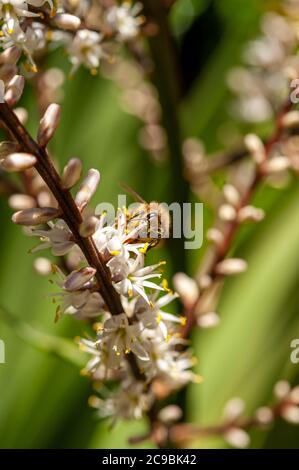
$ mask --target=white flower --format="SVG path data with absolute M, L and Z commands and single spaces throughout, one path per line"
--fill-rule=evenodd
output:
M 139 2 L 132 6 L 130 1 L 126 1 L 120 6 L 113 6 L 109 8 L 106 15 L 106 19 L 108 24 L 113 30 L 117 32 L 117 39 L 125 41 L 133 38 L 138 35 L 140 26 L 143 22 L 143 18 L 140 16 L 138 16 L 143 6 Z
M 121 388 L 111 397 L 104 400 L 96 397 L 91 401 L 91 404 L 98 409 L 100 416 L 105 417 L 112 417 L 114 421 L 121 418 L 126 419 L 140 419 L 146 411 L 148 411 L 154 400 L 153 392 L 145 390 L 144 384 L 141 382 L 133 382 Z
M 80 65 L 85 65 L 88 69 L 93 70 L 97 69 L 99 67 L 101 58 L 106 57 L 106 55 L 101 45 L 102 35 L 96 32 L 85 29 L 80 29 L 76 34 L 74 38 L 68 46 L 67 51 L 70 56 L 70 60 L 73 65 L 72 72 L 73 73 L 77 70 Z
M 53 5 L 51 0 L 0 0 L 0 18 L 3 22 L 5 30 L 8 34 L 13 34 L 16 28 L 19 28 L 20 25 L 19 20 L 26 17 L 39 17 L 39 14 L 32 12 L 28 10 L 28 5 L 39 7 L 43 5 L 47 1 L 50 5 L 52 9 Z
M 39 237 L 42 243 L 31 250 L 33 252 L 49 248 L 51 248 L 52 254 L 55 256 L 62 256 L 68 253 L 75 245 L 74 241 L 72 239 L 72 234 L 67 225 L 62 219 L 59 219 L 55 222 L 48 222 L 49 230 L 37 229 L 33 227 L 26 228 L 26 234 L 30 236 L 35 236 Z
M 148 353 L 142 344 L 140 336 L 141 328 L 139 323 L 129 324 L 126 314 L 121 314 L 112 317 L 105 321 L 103 329 L 99 334 L 98 339 L 102 344 L 102 349 L 106 350 L 109 356 L 109 360 L 111 367 L 119 366 L 119 360 L 132 351 L 140 360 L 148 361 Z

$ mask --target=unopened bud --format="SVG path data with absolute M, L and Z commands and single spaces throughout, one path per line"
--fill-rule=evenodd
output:
M 8 48 L 1 53 L 0 56 L 0 64 L 16 64 L 18 61 L 20 57 L 22 52 L 20 48 L 18 48 L 15 46 Z
M 86 267 L 81 269 L 80 270 L 74 271 L 67 277 L 65 282 L 64 285 L 64 289 L 71 292 L 74 291 L 78 290 L 84 286 L 88 281 L 90 281 L 95 274 L 97 270 L 91 267 Z
M 28 113 L 26 109 L 22 107 L 18 107 L 13 110 L 15 115 L 16 115 L 18 119 L 23 125 L 26 124 L 26 123 L 28 119 Z
M 86 206 L 95 192 L 98 186 L 100 179 L 100 175 L 99 171 L 94 169 L 90 169 L 87 174 L 87 175 L 83 181 L 77 194 L 75 198 L 75 201 L 78 206 L 81 210 Z
M 263 220 L 265 215 L 264 211 L 261 209 L 253 206 L 247 205 L 249 206 L 245 206 L 239 210 L 238 215 L 238 219 L 240 223 L 241 223 L 249 221 L 258 222 Z
M 47 208 L 36 208 L 28 209 L 16 212 L 12 217 L 12 221 L 16 224 L 27 226 L 43 224 L 58 217 L 61 213 L 60 210 L 49 207 Z
M 80 224 L 79 232 L 82 237 L 85 238 L 92 236 L 95 232 L 99 223 L 99 219 L 93 215 L 82 222 L 81 226 Z
M 169 405 L 161 409 L 161 410 L 158 415 L 159 419 L 164 423 L 168 424 L 173 423 L 181 419 L 182 415 L 182 411 L 181 408 L 176 405 Z
M 9 172 L 12 172 L 23 171 L 27 169 L 31 168 L 35 165 L 37 160 L 36 157 L 30 154 L 24 153 L 14 153 L 9 155 L 5 158 L 0 161 L 2 168 Z
M 8 202 L 10 207 L 15 210 L 23 210 L 32 208 L 36 207 L 36 202 L 34 198 L 28 195 L 24 194 L 13 194 L 13 195 L 9 197 Z
M 192 306 L 198 299 L 199 293 L 199 289 L 197 284 L 195 280 L 191 278 L 184 273 L 180 272 L 174 275 L 173 280 L 173 284 L 176 290 L 181 298 L 184 305 Z
M 56 14 L 53 19 L 55 23 L 59 28 L 71 30 L 75 31 L 79 28 L 81 24 L 81 20 L 76 16 L 70 14 L 63 13 L 59 14 Z
M 198 281 L 199 287 L 204 290 L 211 286 L 212 282 L 212 280 L 211 276 L 207 274 L 202 274 L 204 275 L 201 275 Z
M 224 204 L 219 207 L 218 214 L 220 219 L 227 222 L 233 221 L 236 219 L 237 213 L 235 209 L 232 205 L 228 204 Z
M 255 413 L 255 417 L 258 421 L 259 423 L 263 425 L 271 423 L 273 421 L 274 417 L 273 411 L 268 407 L 261 407 L 257 409 Z
M 217 275 L 229 276 L 238 274 L 243 272 L 246 271 L 247 267 L 247 263 L 245 260 L 237 258 L 229 258 L 231 259 L 226 259 L 218 263 L 215 269 Z
M 288 422 L 292 424 L 299 424 L 299 407 L 298 407 L 294 405 L 287 405 L 282 408 L 281 416 Z
M 207 237 L 208 241 L 215 243 L 217 245 L 223 244 L 222 243 L 224 239 L 223 233 L 218 229 L 216 228 L 210 228 L 207 232 Z
M 239 204 L 240 200 L 240 195 L 236 187 L 230 184 L 226 184 L 223 188 L 223 193 L 227 203 L 235 207 Z
M 38 274 L 44 276 L 48 276 L 52 271 L 52 265 L 50 260 L 46 258 L 42 257 L 39 257 L 35 259 L 33 264 L 34 268 Z
M 25 81 L 23 76 L 19 75 L 15 75 L 11 80 L 7 86 L 7 90 L 4 97 L 8 105 L 12 107 L 13 106 L 18 102 L 22 95 Z
M 293 110 L 284 115 L 282 119 L 282 125 L 287 128 L 291 128 L 299 126 L 299 111 L 295 110 Z
M 233 447 L 238 448 L 245 448 L 250 444 L 250 440 L 249 436 L 243 429 L 237 428 L 232 428 L 230 429 L 224 433 L 224 437 L 227 443 Z
M 64 188 L 69 189 L 73 187 L 80 180 L 82 172 L 82 162 L 80 159 L 76 158 L 71 158 L 65 167 L 63 173 L 62 179 L 62 183 Z
M 277 173 L 284 171 L 290 167 L 290 162 L 288 158 L 283 156 L 272 157 L 271 159 L 264 162 L 262 168 L 263 170 L 266 174 Z
M 291 391 L 290 396 L 291 401 L 295 404 L 298 405 L 299 405 L 299 386 L 294 387 Z
M 19 146 L 16 142 L 8 141 L 2 141 L 0 144 L 0 158 L 3 158 L 8 156 L 9 154 L 14 153 L 18 150 Z
M 245 145 L 247 149 L 254 159 L 257 164 L 260 164 L 265 160 L 266 156 L 264 145 L 262 141 L 257 135 L 253 134 L 249 134 L 245 136 L 244 141 Z
M 212 328 L 218 325 L 220 321 L 220 319 L 219 315 L 215 312 L 210 312 L 203 314 L 198 317 L 197 322 L 198 326 L 205 329 Z
M 12 64 L 4 64 L 0 66 L 0 79 L 5 83 L 7 83 L 13 79 L 13 77 L 17 74 L 18 70 L 17 66 Z
M 289 395 L 291 388 L 289 382 L 288 382 L 284 380 L 280 380 L 282 381 L 277 382 L 274 387 L 274 394 L 276 397 L 277 398 L 281 400 L 285 398 Z
M 225 420 L 231 422 L 236 420 L 243 414 L 245 409 L 245 405 L 244 401 L 240 398 L 238 397 L 234 397 L 227 402 L 224 409 L 223 414 Z
M 45 147 L 53 136 L 57 128 L 59 123 L 61 110 L 59 105 L 55 103 L 50 104 L 45 112 L 43 117 L 40 122 L 38 133 L 38 142 L 40 146 Z

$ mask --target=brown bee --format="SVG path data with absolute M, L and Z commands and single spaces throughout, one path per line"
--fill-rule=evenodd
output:
M 154 201 L 148 203 L 135 191 L 127 185 L 122 184 L 123 189 L 134 198 L 137 204 L 134 204 L 134 207 L 127 210 L 127 226 L 128 232 L 137 228 L 140 226 L 140 233 L 138 233 L 138 239 L 142 242 L 146 242 L 153 246 L 155 246 L 161 239 L 169 237 L 170 225 L 170 217 L 169 212 L 164 205 Z

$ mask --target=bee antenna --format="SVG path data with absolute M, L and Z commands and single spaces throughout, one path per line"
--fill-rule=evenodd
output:
M 137 201 L 141 203 L 146 203 L 146 202 L 138 193 L 125 183 L 121 182 L 120 181 L 119 185 L 126 193 L 130 195 Z

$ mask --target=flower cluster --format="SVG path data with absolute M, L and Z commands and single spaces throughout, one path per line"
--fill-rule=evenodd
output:
M 228 83 L 233 92 L 237 94 L 238 98 L 233 105 L 233 113 L 246 122 L 261 122 L 272 118 L 278 110 L 281 103 L 290 93 L 289 83 L 298 77 L 299 65 L 297 50 L 298 44 L 298 23 L 296 19 L 298 14 L 298 2 L 286 0 L 281 5 L 280 12 L 268 12 L 263 16 L 261 26 L 262 33 L 261 37 L 250 42 L 244 52 L 245 66 L 234 68 L 228 76 Z
M 77 8 L 71 2 L 63 1 L 53 3 L 52 0 L 1 0 L 0 5 L 1 25 L 1 44 L 4 49 L 15 46 L 27 56 L 27 69 L 33 71 L 37 70 L 34 58 L 35 54 L 42 54 L 48 46 L 63 45 L 73 66 L 72 73 L 82 64 L 96 74 L 102 58 L 110 57 L 106 49 L 111 49 L 109 44 L 112 40 L 116 43 L 129 41 L 136 37 L 144 20 L 139 14 L 142 8 L 140 3 L 132 4 L 127 1 L 119 5 L 113 3 L 106 7 L 103 1 L 92 5 L 85 1 L 77 2 Z
M 163 261 L 153 265 L 146 265 L 146 255 L 165 233 L 168 216 L 158 203 L 136 203 L 129 207 L 119 208 L 115 217 L 110 220 L 105 212 L 97 214 L 87 206 L 99 185 L 100 173 L 95 169 L 90 169 L 73 197 L 70 192 L 81 180 L 82 162 L 77 158 L 70 159 L 60 177 L 52 165 L 45 149 L 59 124 L 60 108 L 57 104 L 51 104 L 40 121 L 37 142 L 27 148 L 18 133 L 19 125 L 14 128 L 16 140 L 3 143 L 1 150 L 1 168 L 9 172 L 30 172 L 32 178 L 42 176 L 48 187 L 44 183 L 32 196 L 15 194 L 11 205 L 17 210 L 12 217 L 13 222 L 23 226 L 27 235 L 38 238 L 40 242 L 31 252 L 49 249 L 56 258 L 63 257 L 63 263 L 51 267 L 59 290 L 54 296 L 59 305 L 56 311 L 56 321 L 63 315 L 72 315 L 84 320 L 95 320 L 96 339 L 80 339 L 80 347 L 93 356 L 84 369 L 95 381 L 116 380 L 119 386 L 115 393 L 92 403 L 100 403 L 101 414 L 119 417 L 140 416 L 153 403 L 154 395 L 151 385 L 155 379 L 167 383 L 168 388 L 175 389 L 199 378 L 190 370 L 194 363 L 191 353 L 185 348 L 186 342 L 180 335 L 180 329 L 185 323 L 186 319 L 169 312 L 167 306 L 178 296 L 168 288 L 166 280 L 162 278 Z M 0 111 L 6 118 L 18 120 L 13 111 L 5 103 Z M 36 265 L 44 275 L 46 266 L 41 257 Z M 1 100 L 6 100 L 11 88 L 11 81 Z M 18 98 L 23 91 L 18 87 Z

